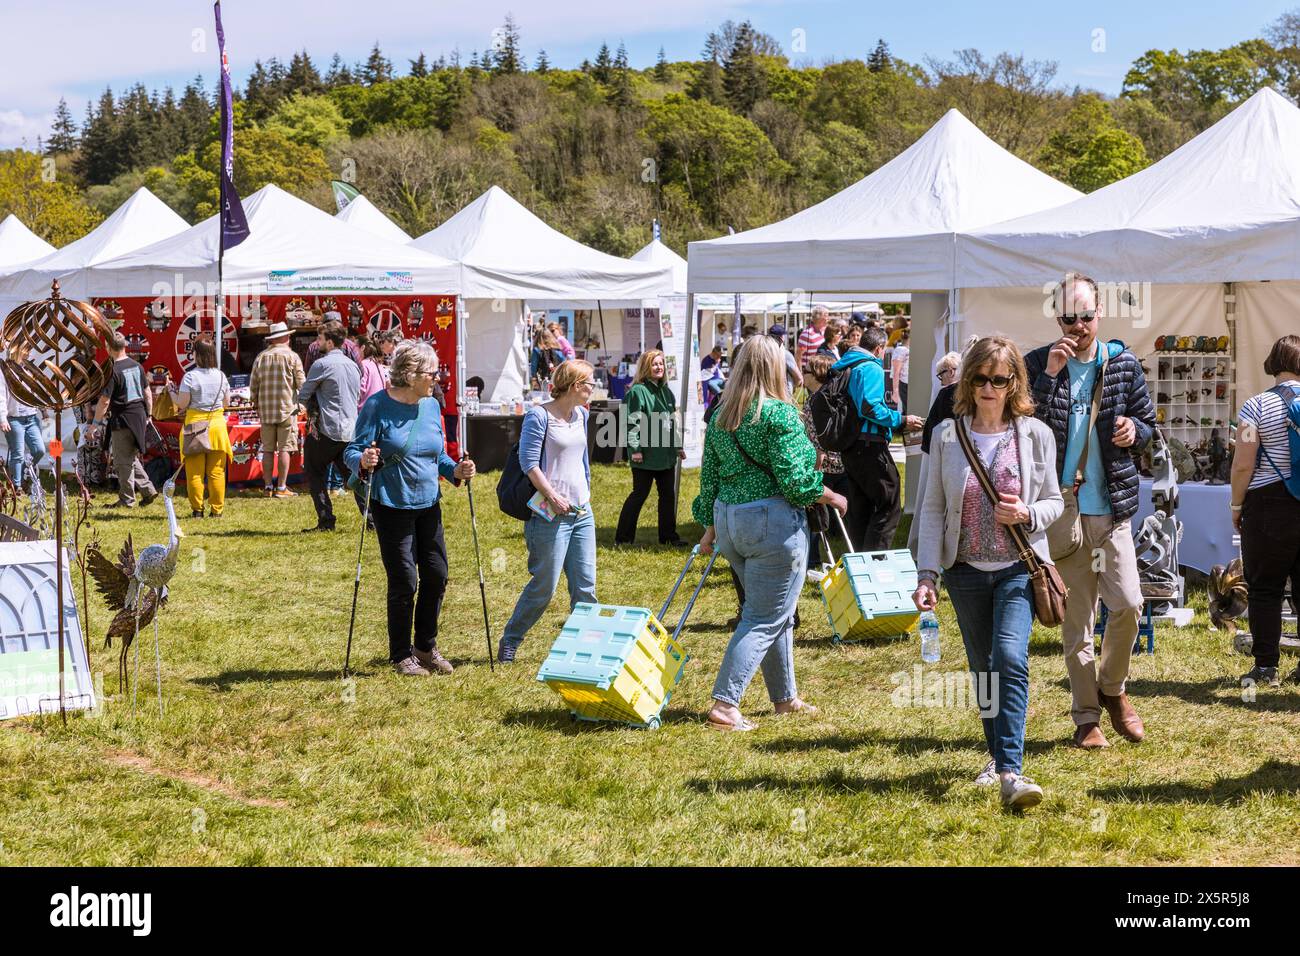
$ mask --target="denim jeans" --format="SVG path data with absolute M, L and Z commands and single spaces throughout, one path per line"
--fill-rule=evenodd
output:
M 805 576 L 808 545 L 807 520 L 803 509 L 791 506 L 784 498 L 775 497 L 742 504 L 713 503 L 716 546 L 732 567 L 745 591 L 740 621 L 725 652 L 711 696 L 737 707 L 756 671 L 761 668 L 770 699 L 774 704 L 789 701 L 797 696 L 793 664 L 793 618 Z
M 943 572 L 944 582 L 961 631 L 981 713 L 996 715 L 981 717 L 987 745 L 998 771 L 1021 773 L 1028 694 L 1028 642 L 1033 620 L 1032 592 L 1026 567 L 1022 561 L 997 572 L 982 572 L 961 561 Z M 996 679 L 996 700 L 992 700 L 993 680 Z
M 9 417 L 10 431 L 6 434 L 7 448 L 7 465 L 10 476 L 15 485 L 21 488 L 24 476 L 23 463 L 24 454 L 29 456 L 34 466 L 44 457 L 46 450 L 39 414 Z
M 546 610 L 557 588 L 562 570 L 567 580 L 571 608 L 579 602 L 595 603 L 596 563 L 595 524 L 590 503 L 581 515 L 561 515 L 548 522 L 539 516 L 532 517 L 525 523 L 524 536 L 528 551 L 528 569 L 530 577 L 521 594 L 501 638 L 502 645 L 517 647 Z

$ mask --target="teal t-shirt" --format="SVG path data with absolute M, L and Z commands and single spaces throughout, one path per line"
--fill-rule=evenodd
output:
M 1070 358 L 1067 363 L 1071 401 L 1071 407 L 1061 483 L 1063 488 L 1072 486 L 1076 467 L 1082 452 L 1091 411 L 1091 399 L 1101 360 L 1104 343 L 1098 343 L 1096 361 L 1085 362 Z M 1112 513 L 1107 488 L 1104 464 L 1100 451 L 1098 434 L 1095 425 L 1087 436 L 1089 449 L 1085 472 L 1085 481 L 1080 489 L 1078 505 L 1081 514 L 1102 515 Z

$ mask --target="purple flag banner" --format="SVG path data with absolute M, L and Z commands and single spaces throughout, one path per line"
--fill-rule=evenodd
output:
M 250 231 L 242 205 L 233 182 L 233 95 L 219 0 L 214 5 L 216 29 L 221 65 L 221 97 L 220 101 L 221 119 L 222 168 L 220 179 L 220 217 L 222 250 L 233 248 L 249 236 Z

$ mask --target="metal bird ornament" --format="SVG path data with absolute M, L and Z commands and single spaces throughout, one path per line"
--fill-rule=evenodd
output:
M 113 563 L 102 552 L 97 541 L 90 544 L 85 553 L 87 569 L 110 611 L 115 612 L 105 637 L 105 647 L 111 647 L 115 636 L 119 641 L 119 687 L 125 689 L 127 685 L 127 658 L 138 628 L 152 622 L 166 600 L 159 592 L 148 592 L 138 609 L 128 609 L 124 603 L 129 584 L 134 580 L 136 562 L 132 540 L 129 534 L 119 553 L 117 562 Z
M 1227 566 L 1215 565 L 1211 570 L 1208 593 L 1209 599 L 1209 614 L 1212 624 L 1223 630 L 1236 630 L 1235 621 L 1246 612 L 1248 605 L 1248 593 L 1245 581 L 1241 558 L 1231 560 Z
M 138 690 L 139 644 L 137 638 L 141 627 L 153 623 L 159 715 L 163 714 L 160 643 L 158 633 L 158 612 L 166 603 L 169 583 L 176 570 L 182 533 L 176 518 L 173 500 L 178 469 L 163 485 L 164 504 L 168 520 L 169 539 L 166 545 L 148 545 L 135 556 L 129 535 L 116 565 L 110 564 L 97 547 L 89 558 L 90 568 L 98 589 L 106 598 L 110 608 L 119 612 L 114 618 L 106 638 L 106 646 L 116 634 L 123 641 L 119 664 L 120 687 L 125 687 L 127 653 L 131 645 L 135 645 L 132 685 L 132 710 L 134 714 Z

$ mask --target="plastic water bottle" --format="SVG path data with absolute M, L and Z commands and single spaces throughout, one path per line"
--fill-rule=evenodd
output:
M 940 659 L 940 648 L 939 625 L 937 618 L 933 611 L 926 611 L 920 616 L 919 627 L 921 638 L 921 658 L 926 663 L 937 663 Z

